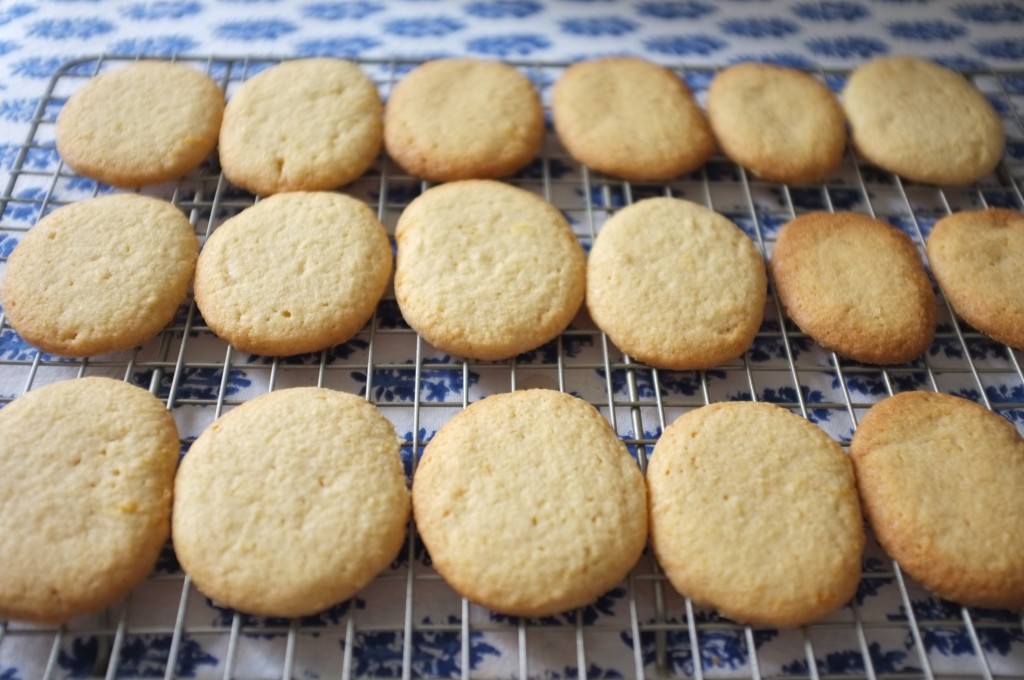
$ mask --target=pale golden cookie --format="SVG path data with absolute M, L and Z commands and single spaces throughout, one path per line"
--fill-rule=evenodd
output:
M 714 137 L 705 116 L 684 81 L 668 69 L 638 58 L 626 57 L 610 57 L 576 63 L 568 68 L 556 82 L 553 90 L 552 110 L 555 129 L 562 143 L 575 159 L 600 172 L 636 181 L 668 179 L 698 169 L 716 150 Z
M 834 213 L 815 212 L 802 215 L 786 224 L 779 233 L 770 261 L 776 293 L 790 318 L 818 343 L 846 357 L 870 364 L 892 364 L 912 361 L 928 348 L 935 333 L 935 296 L 918 252 L 909 237 L 886 223 L 864 215 L 846 212 Z
M 782 408 L 767 403 L 731 402 L 715 404 L 686 413 L 665 430 L 655 447 L 647 468 L 652 547 L 672 586 L 698 603 L 714 607 L 723 615 L 743 623 L 781 627 L 807 624 L 843 606 L 855 593 L 860 576 L 864 534 L 852 466 L 837 443 L 818 427 Z
M 433 187 L 412 201 L 399 218 L 396 231 L 397 249 L 395 295 L 406 322 L 436 348 L 467 358 L 501 360 L 532 349 L 558 336 L 566 328 L 582 304 L 586 277 L 583 251 L 561 212 L 538 196 L 510 185 L 488 180 L 467 180 Z
M 0 293 L 7 322 L 30 344 L 53 354 L 76 357 L 89 356 L 133 347 L 151 338 L 169 323 L 184 300 L 193 275 L 199 244 L 189 220 L 178 208 L 162 200 L 133 194 L 116 194 L 81 201 L 61 208 L 41 219 L 22 239 L 9 257 Z
M 621 582 L 641 555 L 647 536 L 646 498 L 643 477 L 625 447 L 602 416 L 590 404 L 569 395 L 548 390 L 528 390 L 492 396 L 475 403 L 445 424 L 428 444 L 413 480 L 413 509 L 416 525 L 438 572 L 461 595 L 492 610 L 511 615 L 540 617 L 586 605 Z
M 973 326 L 998 341 L 1024 350 L 1024 257 L 1024 214 L 1010 210 L 993 208 L 982 211 L 956 213 L 938 221 L 928 237 L 926 245 L 931 270 L 947 299 L 957 313 Z
M 742 355 L 752 342 L 763 319 L 767 282 L 763 259 L 751 239 L 726 218 L 700 205 L 674 198 L 648 198 L 619 211 L 603 225 L 589 253 L 586 302 L 593 320 L 621 350 L 633 357 L 658 367 L 677 369 L 710 368 Z
M 55 132 L 56 145 L 62 160 L 77 173 L 120 187 L 135 187 L 178 179 L 197 167 L 215 149 L 224 111 L 224 95 L 216 83 L 207 75 L 187 65 L 158 61 L 142 61 L 96 76 L 69 98 L 57 117 Z
M 309 191 L 333 189 L 349 183 L 363 174 L 376 159 L 382 144 L 381 101 L 376 86 L 358 66 L 348 61 L 330 58 L 313 58 L 285 62 L 270 68 L 244 82 L 231 97 L 226 107 L 219 142 L 220 160 L 224 173 L 231 182 L 253 193 L 264 195 L 290 191 Z
M 238 348 L 251 353 L 281 356 L 321 350 L 349 339 L 368 322 L 385 290 L 391 273 L 392 255 L 386 232 L 374 213 L 365 203 L 341 194 L 326 192 L 294 192 L 275 195 L 263 200 L 220 225 L 204 245 L 196 266 L 195 299 L 205 321 L 216 334 Z
M 539 96 L 527 77 L 511 66 L 497 62 L 471 59 L 446 59 L 426 62 L 402 78 L 391 92 L 385 109 L 384 138 L 388 153 L 402 168 L 415 175 L 434 181 L 498 178 L 512 173 L 529 162 L 539 150 L 544 134 L 544 115 Z
M 881 544 L 907 573 L 940 596 L 966 605 L 1013 609 L 1024 608 L 1024 474 L 1024 440 L 1009 421 L 964 398 L 928 392 L 903 392 L 874 405 L 857 428 L 850 449 L 864 510 Z
M 169 534 L 171 496 L 179 449 L 178 433 L 173 419 L 162 403 L 141 388 L 108 378 L 88 377 L 55 383 L 29 392 L 0 409 L 0 561 L 0 617 L 47 623 L 62 623 L 77 615 L 97 611 L 124 597 L 150 573 Z
M 810 75 L 794 69 L 767 64 L 741 63 L 723 70 L 715 76 L 708 90 L 708 117 L 719 144 L 729 157 L 762 178 L 773 181 L 802 184 L 824 180 L 841 161 L 846 145 L 845 115 L 837 99 L 827 87 Z
M 410 503 L 399 453 L 399 441 L 390 422 L 361 397 L 320 388 L 295 388 L 273 392 L 248 401 L 216 421 L 197 439 L 183 459 L 176 478 L 172 533 L 176 556 L 199 590 L 218 603 L 251 614 L 294 617 L 314 614 L 348 598 L 369 582 L 395 558 L 405 538 Z
M 970 82 L 954 71 L 924 59 L 903 56 L 877 58 L 855 69 L 842 92 L 842 102 L 850 125 L 852 141 L 859 152 L 880 167 L 915 181 L 943 185 L 970 183 L 993 171 L 1003 156 L 1005 136 L 1001 120 L 991 104 Z

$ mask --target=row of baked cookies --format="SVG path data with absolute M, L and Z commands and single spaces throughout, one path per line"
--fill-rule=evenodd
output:
M 718 403 L 683 414 L 658 439 L 644 476 L 621 440 L 595 408 L 572 395 L 546 390 L 527 390 L 484 398 L 447 422 L 427 445 L 412 481 L 412 516 L 435 567 L 460 595 L 503 614 L 543 617 L 586 605 L 625 579 L 649 541 L 669 581 L 683 594 L 742 623 L 781 627 L 810 623 L 848 603 L 860 580 L 864 542 L 861 503 L 884 548 L 913 576 L 937 594 L 971 606 L 1024 608 L 1024 440 L 1009 422 L 965 399 L 925 392 L 902 393 L 873 406 L 856 431 L 849 456 L 819 427 L 775 405 L 749 402 Z M 263 616 L 310 616 L 350 597 L 388 566 L 404 543 L 411 505 L 393 426 L 371 404 L 356 396 L 320 388 L 285 389 L 250 400 L 217 420 L 193 444 L 176 471 L 178 439 L 174 421 L 158 400 L 139 388 L 106 378 L 83 378 L 36 389 L 0 411 L 0 491 L 6 502 L 1 536 L 0 616 L 54 623 L 107 606 L 130 592 L 150 572 L 169 533 L 179 562 L 201 591 L 220 605 Z
M 398 218 L 394 289 L 400 311 L 409 325 L 440 350 L 471 359 L 503 360 L 538 347 L 564 332 L 584 303 L 598 327 L 624 352 L 653 366 L 679 370 L 712 368 L 743 355 L 762 324 L 767 290 L 765 263 L 753 241 L 725 217 L 692 202 L 667 197 L 644 200 L 618 211 L 602 227 L 587 259 L 563 214 L 532 192 L 491 180 L 466 180 L 434 186 L 412 201 Z M 208 239 L 201 253 L 190 223 L 174 205 L 153 198 L 124 194 L 89 199 L 52 212 L 30 230 L 10 255 L 0 293 L 7 322 L 29 343 L 60 356 L 86 356 L 130 348 L 152 337 L 171 321 L 194 278 L 195 303 L 213 332 L 250 353 L 279 356 L 318 351 L 350 339 L 368 322 L 391 279 L 393 256 L 384 227 L 365 203 L 334 192 L 290 192 L 271 196 L 222 223 Z M 780 230 L 769 263 L 778 296 L 788 316 L 817 342 L 845 357 L 872 364 L 908 363 L 928 349 L 935 331 L 935 296 L 917 250 L 908 236 L 884 222 L 858 213 L 816 213 L 798 216 Z M 937 222 L 926 243 L 932 270 L 955 311 L 978 329 L 1013 347 L 1024 347 L 1024 284 L 1014 270 L 1024 253 L 1024 217 L 1007 209 L 957 213 Z
M 224 175 L 235 184 L 257 194 L 335 189 L 366 172 L 383 146 L 397 163 L 412 174 L 434 181 L 503 177 L 534 159 L 544 139 L 544 113 L 537 91 L 524 74 L 504 63 L 466 59 L 436 60 L 419 66 L 396 83 L 384 108 L 375 84 L 353 62 L 319 58 L 283 62 L 243 82 L 227 103 L 215 82 L 190 66 L 146 60 L 95 78 L 69 99 L 56 120 L 56 143 L 63 160 L 77 172 L 121 187 L 133 187 L 182 177 L 217 148 Z M 614 57 L 581 62 L 568 67 L 552 89 L 553 128 L 571 155 L 589 167 L 629 180 L 665 180 L 697 169 L 720 147 L 732 158 L 765 179 L 793 183 L 823 181 L 838 166 L 846 147 L 846 120 L 850 123 L 854 144 L 870 161 L 910 179 L 940 184 L 969 183 L 992 171 L 1003 155 L 1004 135 L 999 116 L 981 93 L 957 73 L 921 59 L 894 57 L 876 59 L 855 70 L 844 91 L 842 105 L 827 87 L 810 75 L 794 69 L 754 63 L 739 64 L 719 72 L 708 91 L 708 119 L 681 78 L 667 69 L 637 58 Z

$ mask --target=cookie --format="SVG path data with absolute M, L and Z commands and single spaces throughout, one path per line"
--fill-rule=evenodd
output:
M 754 339 L 763 317 L 767 286 L 764 262 L 754 243 L 728 219 L 695 203 L 673 198 L 645 199 L 617 212 L 602 227 L 593 244 L 588 260 L 586 301 L 591 317 L 620 350 L 653 366 L 675 369 L 710 368 L 742 355 Z
M 161 402 L 140 388 L 108 378 L 89 377 L 55 383 L 26 393 L 0 410 L 0 496 L 4 506 L 0 518 L 0 617 L 52 624 L 64 623 L 76 615 L 98 611 L 124 597 L 150 573 L 169 534 L 171 496 L 180 443 L 174 420 Z
M 153 337 L 171 321 L 186 296 L 193 275 L 199 244 L 190 222 L 178 208 L 162 200 L 133 194 L 116 194 L 89 199 L 62 207 L 44 217 L 24 236 L 9 257 L 0 295 L 7 321 L 29 344 L 56 355 L 82 357 L 131 348 Z
M 818 427 L 783 408 L 768 403 L 728 402 L 713 404 L 684 414 L 669 426 L 658 440 L 647 467 L 652 549 L 669 580 L 679 592 L 741 623 L 778 627 L 800 626 L 842 607 L 855 593 L 860 576 L 864 534 L 852 466 L 837 443 Z
M 539 617 L 586 605 L 621 582 L 639 558 L 647 538 L 646 496 L 642 474 L 606 420 L 592 406 L 576 397 L 549 390 L 528 390 L 492 396 L 473 404 L 444 425 L 428 444 L 413 479 L 413 509 L 416 525 L 437 571 L 461 596 L 503 614 Z
M 850 125 L 850 134 L 855 147 L 866 159 L 882 168 L 914 181 L 940 185 L 953 185 L 970 183 L 993 171 L 1003 156 L 1005 136 L 1000 117 L 984 96 L 967 80 L 956 72 L 924 59 L 903 56 L 872 59 L 853 71 L 842 92 L 842 103 Z
M 1024 261 L 1024 214 L 1011 210 L 992 208 L 982 211 L 960 212 L 939 220 L 927 238 L 926 247 L 931 270 L 944 294 L 956 312 L 974 327 L 998 341 L 1024 350 L 1024 281 L 1019 264 Z
M 849 446 L 864 510 L 882 546 L 909 575 L 940 596 L 967 605 L 1018 610 L 1024 607 L 1024 453 L 1024 440 L 1010 422 L 973 402 L 949 395 L 926 392 L 903 392 L 874 405 L 860 423 Z
M 357 65 L 348 61 L 330 58 L 313 58 L 285 62 L 267 69 L 241 84 L 228 101 L 219 138 L 219 155 L 224 174 L 234 184 L 256 194 L 267 195 L 283 192 L 329 190 L 348 184 L 362 175 L 376 159 L 382 144 L 381 101 L 376 86 Z
M 497 62 L 471 59 L 445 59 L 426 62 L 403 77 L 391 91 L 385 110 L 384 139 L 388 153 L 401 167 L 412 174 L 434 181 L 496 178 L 511 174 L 532 160 L 540 148 L 544 134 L 544 116 L 539 96 L 527 77 L 511 66 Z
M 846 145 L 845 115 L 837 99 L 827 87 L 809 74 L 787 67 L 749 62 L 734 65 L 718 73 L 712 81 L 708 91 L 707 110 L 710 123 L 721 149 L 733 160 L 763 179 L 794 184 L 804 184 L 823 180 L 840 164 Z
M 256 615 L 293 617 L 315 614 L 352 596 L 390 564 L 404 542 L 409 513 L 409 498 L 399 452 L 399 442 L 391 423 L 363 398 L 318 387 L 279 390 L 246 402 L 216 421 L 195 441 L 183 459 L 175 481 L 172 535 L 177 558 L 198 589 L 219 604 Z
M 861 214 L 813 212 L 802 215 L 788 223 L 780 230 L 770 261 L 776 293 L 792 321 L 817 342 L 842 356 L 870 364 L 894 364 L 912 361 L 928 348 L 935 333 L 935 296 L 918 252 L 909 237 L 887 223 Z
M 561 212 L 538 196 L 513 186 L 489 180 L 466 180 L 433 187 L 414 199 L 401 214 L 396 228 L 397 252 L 395 295 L 405 321 L 437 349 L 468 358 L 490 360 L 505 359 L 540 346 L 559 335 L 575 316 L 582 303 L 585 286 L 585 261 L 581 247 Z
M 224 111 L 224 94 L 210 77 L 191 67 L 182 64 L 158 61 L 139 61 L 128 66 L 96 76 L 67 100 L 57 117 L 55 131 L 56 147 L 63 161 L 77 173 L 120 187 L 131 188 L 178 179 L 199 166 L 215 149 Z
M 207 241 L 196 264 L 195 300 L 206 322 L 215 333 L 239 349 L 256 354 L 279 356 L 318 351 L 350 339 L 369 321 L 387 285 L 392 269 L 392 253 L 384 227 L 365 203 L 341 194 L 326 192 L 293 192 L 270 196 L 221 224 Z
M 702 111 L 684 81 L 671 71 L 648 61 L 631 57 L 609 57 L 579 62 L 567 68 L 555 83 L 552 96 L 553 123 L 558 137 L 573 158 L 595 170 L 629 180 L 642 181 L 667 179 L 696 170 L 717 150 L 713 134 Z

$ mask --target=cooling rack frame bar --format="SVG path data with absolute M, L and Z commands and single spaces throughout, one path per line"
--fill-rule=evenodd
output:
M 139 637 L 159 638 L 167 646 L 161 674 L 159 659 L 133 669 L 148 677 L 308 677 L 305 645 L 310 639 L 330 638 L 339 646 L 335 666 L 320 677 L 513 677 L 518 678 L 603 677 L 1010 678 L 1024 679 L 1024 619 L 962 607 L 921 608 L 921 591 L 888 557 L 865 562 L 862 588 L 887 588 L 896 614 L 880 619 L 856 599 L 841 615 L 783 634 L 802 656 L 784 668 L 763 649 L 772 631 L 735 625 L 674 594 L 648 552 L 623 585 L 612 620 L 579 609 L 554 622 L 497 619 L 462 599 L 449 621 L 423 620 L 421 603 L 447 588 L 428 563 L 413 530 L 395 566 L 371 586 L 397 602 L 398 619 L 375 621 L 371 602 L 360 609 L 357 601 L 330 621 L 266 621 L 227 612 L 215 622 L 195 623 L 194 616 L 203 599 L 180 571 L 158 570 L 144 586 L 168 594 L 172 606 L 155 622 L 138 623 L 139 594 L 87 622 L 52 628 L 0 621 L 0 674 L 7 648 L 33 648 L 40 678 L 64 677 L 77 640 L 97 640 L 90 678 L 126 677 L 125 650 Z M 348 354 L 331 350 L 295 359 L 258 359 L 214 342 L 191 300 L 171 325 L 152 341 L 133 351 L 71 362 L 29 350 L 13 358 L 0 352 L 0 390 L 0 404 L 46 382 L 95 374 L 113 375 L 150 389 L 189 429 L 184 444 L 226 410 L 252 397 L 240 376 L 264 391 L 298 383 L 359 390 L 388 416 L 411 426 L 402 448 L 412 472 L 435 425 L 488 393 L 537 385 L 586 394 L 631 449 L 642 469 L 659 433 L 681 412 L 727 398 L 768 399 L 821 424 L 819 411 L 842 422 L 822 425 L 845 446 L 862 412 L 881 397 L 916 386 L 944 391 L 967 384 L 986 407 L 1024 420 L 1024 376 L 1018 351 L 993 343 L 958 320 L 940 295 L 941 326 L 933 352 L 911 365 L 880 368 L 851 363 L 819 348 L 785 318 L 772 291 L 755 349 L 768 357 L 757 361 L 750 353 L 720 369 L 678 373 L 649 368 L 623 355 L 585 319 L 540 352 L 502 363 L 464 361 L 439 354 L 396 318 L 395 298 L 387 296 Z M 586 247 L 613 211 L 649 195 L 683 196 L 726 214 L 744 228 L 767 258 L 779 224 L 808 209 L 854 209 L 897 223 L 921 248 L 934 217 L 971 205 L 1008 204 L 1024 210 L 1024 159 L 1007 158 L 995 176 L 968 188 L 940 189 L 910 184 L 874 169 L 848 151 L 841 180 L 805 188 L 763 182 L 719 157 L 691 176 L 659 184 L 622 182 L 573 165 L 550 131 L 537 163 L 508 181 L 534 190 L 563 210 Z M 105 54 L 68 62 L 54 74 L 35 112 L 25 143 L 19 148 L 0 199 L 0 239 L 24 231 L 50 208 L 107 190 L 41 158 L 55 155 L 49 130 L 62 98 L 96 72 L 133 59 Z M 252 204 L 254 197 L 232 188 L 212 162 L 180 182 L 147 189 L 183 208 L 202 240 L 226 217 Z M 352 192 L 377 196 L 369 202 L 393 237 L 394 220 L 409 198 L 429 185 L 402 173 L 383 156 Z M 1003 103 L 1003 118 L 1024 146 L 1024 70 L 965 71 Z M 276 58 L 213 56 L 177 59 L 209 72 L 226 92 Z M 428 637 L 457 642 L 457 665 L 444 669 L 424 667 L 417 655 Z M 415 59 L 359 59 L 385 94 Z M 215 668 L 183 663 L 197 638 L 219 638 L 224 652 Z M 477 640 L 501 637 L 509 654 L 497 672 L 474 662 Z M 566 63 L 508 61 L 531 76 L 543 95 Z M 842 634 L 859 657 L 839 672 L 826 660 L 827 638 Z M 370 637 L 390 635 L 390 662 L 367 671 L 361 657 Z M 951 629 L 972 649 L 951 666 L 932 638 Z M 904 637 L 906 660 L 899 669 L 878 656 L 878 636 Z M 718 67 L 672 65 L 700 97 Z M 597 665 L 608 642 L 620 644 L 632 640 L 615 669 Z M 253 675 L 249 656 L 272 645 L 273 673 Z M 537 666 L 555 638 L 562 641 L 558 667 Z M 733 667 L 712 658 L 726 642 L 744 658 Z M 993 636 L 1010 631 L 1009 661 L 991 650 Z M 834 86 L 849 69 L 812 69 L 813 74 Z M 200 374 L 209 390 L 196 390 L 192 376 Z M 0 335 L 13 333 L 0 314 Z

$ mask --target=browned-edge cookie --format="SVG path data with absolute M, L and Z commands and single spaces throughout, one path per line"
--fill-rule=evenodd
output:
M 943 292 L 955 311 L 974 327 L 998 341 L 1024 350 L 1024 215 L 1015 211 L 998 208 L 991 208 L 983 211 L 967 211 L 954 214 L 938 221 L 927 238 L 926 247 L 931 270 Z
M 966 605 L 1013 609 L 1024 608 L 1024 474 L 1024 440 L 1010 422 L 971 401 L 954 396 L 928 392 L 904 392 L 875 404 L 859 424 L 850 447 L 864 510 L 881 544 L 906 572 L 940 596 Z
M 909 362 L 923 353 L 930 344 L 935 332 L 935 296 L 918 252 L 909 237 L 881 220 L 849 212 L 832 213 L 815 212 L 802 215 L 789 222 L 780 230 L 770 261 L 776 292 L 790 318 L 818 343 L 846 357 L 870 364 L 891 364 Z

